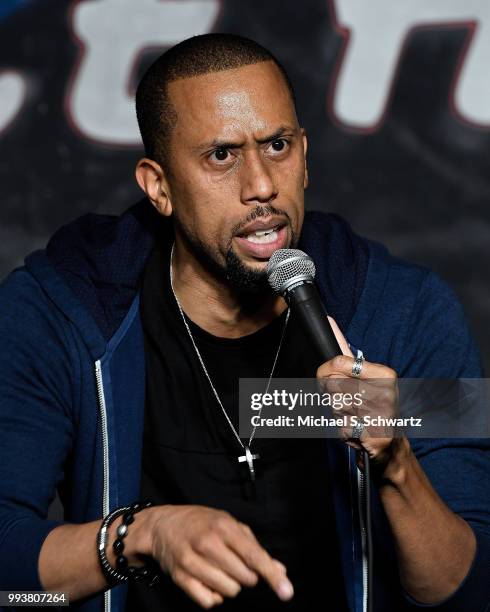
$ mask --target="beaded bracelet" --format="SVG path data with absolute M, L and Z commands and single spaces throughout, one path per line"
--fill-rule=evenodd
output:
M 116 509 L 104 518 L 103 522 L 98 535 L 98 546 L 99 560 L 104 574 L 110 584 L 113 585 L 124 582 L 147 582 L 149 587 L 153 586 L 160 580 L 160 574 L 159 567 L 154 561 L 150 560 L 146 565 L 139 567 L 128 566 L 128 560 L 123 554 L 124 548 L 124 544 L 123 540 L 126 536 L 128 532 L 128 526 L 134 522 L 134 514 L 142 510 L 151 506 L 152 502 L 136 502 L 131 505 Z M 108 538 L 108 530 L 113 521 L 123 514 L 122 522 L 117 529 L 117 537 L 113 544 L 113 549 L 116 554 L 116 570 L 111 566 L 108 560 L 105 552 Z

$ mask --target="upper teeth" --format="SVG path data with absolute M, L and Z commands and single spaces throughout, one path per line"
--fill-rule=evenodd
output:
M 275 230 L 277 228 L 270 228 L 272 229 L 262 230 L 258 230 L 254 232 L 253 231 L 253 235 L 258 236 L 258 237 L 263 236 L 269 234 Z
M 278 234 L 277 233 L 278 227 L 268 229 L 264 230 L 258 230 L 247 235 L 246 239 L 251 242 L 264 244 L 276 242 Z

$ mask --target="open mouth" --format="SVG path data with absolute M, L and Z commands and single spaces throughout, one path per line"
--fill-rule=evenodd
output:
M 260 221 L 251 225 L 235 237 L 242 253 L 247 256 L 262 260 L 268 259 L 274 251 L 280 248 L 286 248 L 288 239 L 288 235 L 287 224 L 283 221 L 279 221 L 276 219 L 268 222 Z

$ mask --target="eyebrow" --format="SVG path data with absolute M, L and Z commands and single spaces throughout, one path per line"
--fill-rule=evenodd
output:
M 243 145 L 241 142 L 224 140 L 217 138 L 210 142 L 201 145 L 197 147 L 200 150 L 204 150 L 222 148 L 238 148 Z M 296 129 L 288 126 L 280 126 L 274 133 L 256 140 L 257 143 L 262 144 L 273 141 L 287 133 L 291 134 L 296 132 Z

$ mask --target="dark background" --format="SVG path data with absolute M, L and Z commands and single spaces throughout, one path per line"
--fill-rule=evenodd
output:
M 405 32 L 383 115 L 372 122 L 348 120 L 336 109 L 337 79 L 350 61 L 349 46 L 370 37 L 376 44 L 364 46 L 366 66 L 358 71 L 361 82 L 377 67 L 376 55 L 400 16 L 395 13 L 404 3 L 382 0 L 363 3 L 370 14 L 355 24 L 335 23 L 358 0 L 288 0 L 162 1 L 108 0 L 65 2 L 58 0 L 0 0 L 0 148 L 0 278 L 22 261 L 27 252 L 43 246 L 54 229 L 88 211 L 119 213 L 140 197 L 134 178 L 134 164 L 141 152 L 135 137 L 110 139 L 79 126 L 71 110 L 72 96 L 90 52 L 95 54 L 100 77 L 88 93 L 98 102 L 107 101 L 104 109 L 91 111 L 96 125 L 110 124 L 111 90 L 118 60 L 117 46 L 140 36 L 144 41 L 132 67 L 128 63 L 127 88 L 129 93 L 149 62 L 170 43 L 208 30 L 233 32 L 253 38 L 273 51 L 288 70 L 296 90 L 300 117 L 309 137 L 310 186 L 306 195 L 307 208 L 333 211 L 345 217 L 359 233 L 386 244 L 394 254 L 431 267 L 449 281 L 461 299 L 489 370 L 490 364 L 490 287 L 488 270 L 490 250 L 490 125 L 458 110 L 452 91 L 466 70 L 465 55 L 471 47 L 475 31 L 484 34 L 483 21 L 490 27 L 490 4 L 467 0 L 468 16 L 461 18 L 454 14 L 455 1 L 447 0 L 448 16 L 429 20 L 416 13 Z M 2 85 L 3 71 L 16 71 L 26 87 L 17 115 L 9 121 L 1 119 L 11 95 Z M 84 40 L 76 21 L 89 4 L 93 8 L 92 33 Z M 144 33 L 160 26 L 154 10 L 161 19 L 161 42 Z M 369 102 L 370 90 L 368 86 L 355 100 L 358 106 Z M 213 18 L 197 28 L 200 11 L 206 11 Z

